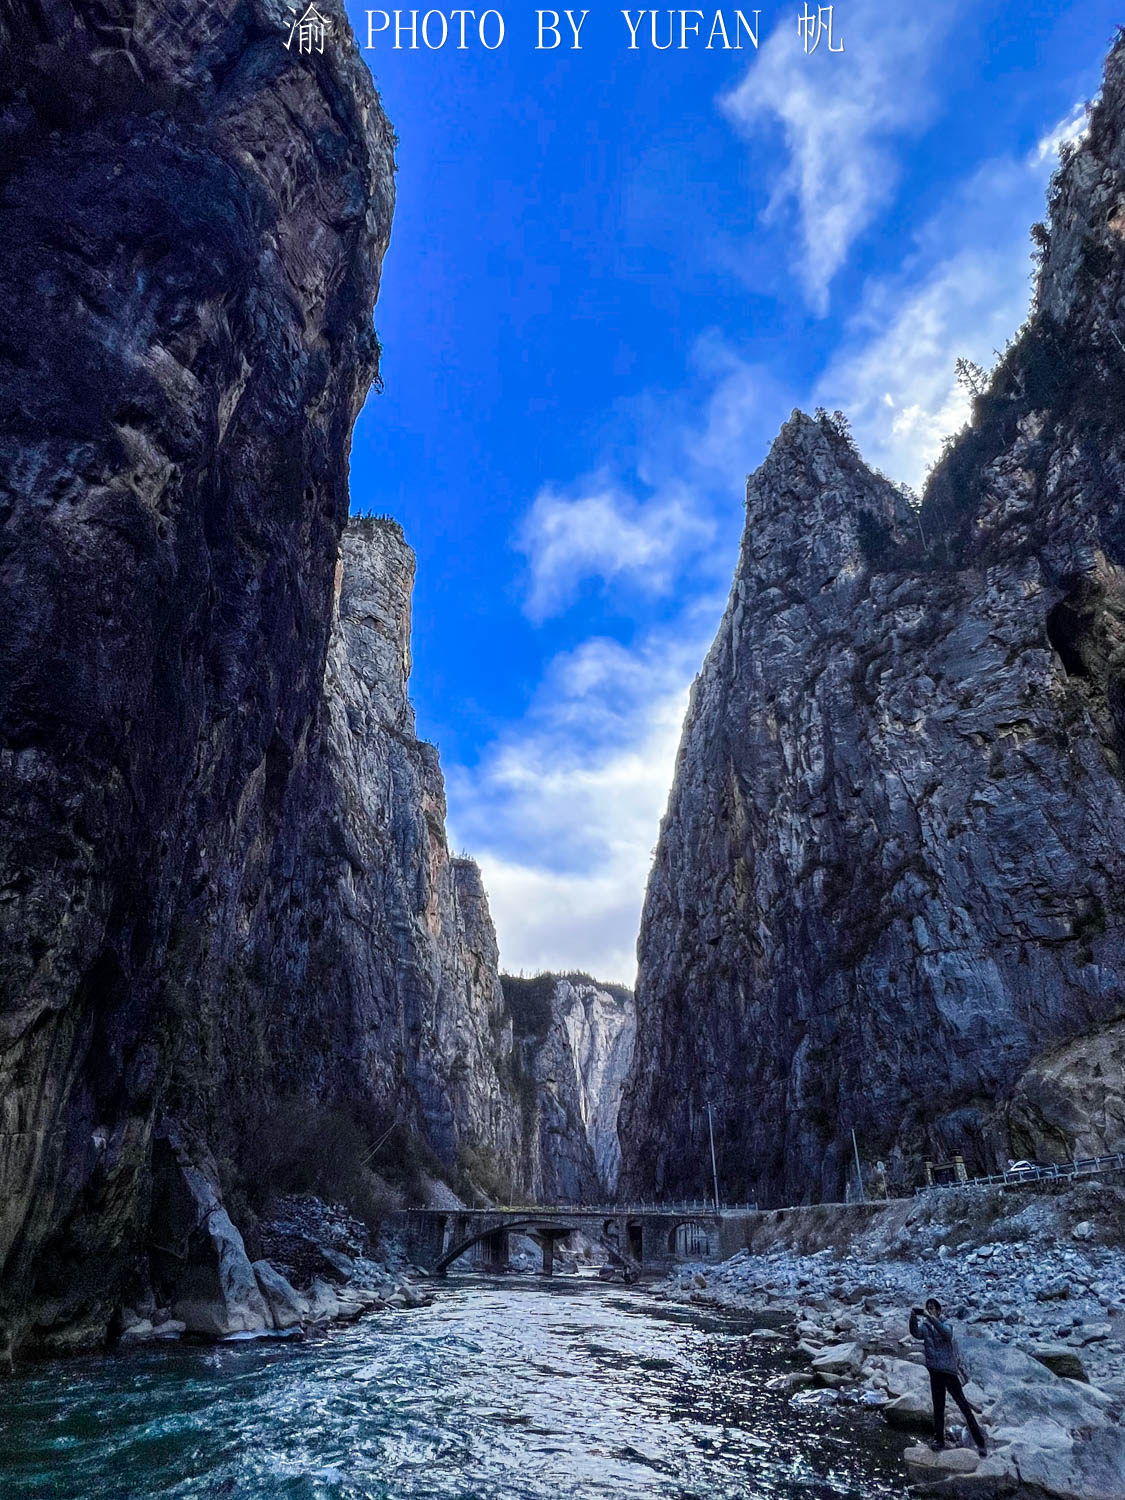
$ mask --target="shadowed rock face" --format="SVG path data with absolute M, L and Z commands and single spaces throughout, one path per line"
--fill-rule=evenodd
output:
M 263 987 L 237 989 L 295 784 L 300 786 L 319 711 L 352 423 L 378 365 L 371 319 L 393 206 L 392 135 L 338 6 L 326 4 L 334 34 L 322 57 L 287 52 L 283 8 L 269 0 L 234 7 L 16 3 L 0 19 L 0 307 L 0 461 L 0 1197 L 0 1294 L 17 1328 L 102 1327 L 146 1228 L 151 1132 L 161 1110 L 206 1118 L 211 1089 L 274 1028 Z
M 839 1196 L 850 1167 L 852 1126 L 866 1159 L 884 1158 L 898 1182 L 910 1181 L 922 1157 L 964 1152 L 972 1167 L 991 1166 L 1003 1149 L 987 1119 L 1037 1054 L 1125 1007 L 1125 790 L 1121 765 L 1125 724 L 1125 318 L 1125 46 L 1117 45 L 1088 137 L 1056 182 L 1036 313 L 930 482 L 919 520 L 892 486 L 867 469 L 839 425 L 794 414 L 748 487 L 746 528 L 730 603 L 693 693 L 644 912 L 639 951 L 638 1044 L 620 1123 L 628 1191 L 699 1193 L 706 1179 L 706 1097 L 714 1098 L 723 1191 L 775 1203 Z
M 287 835 L 279 841 L 252 946 L 274 1013 L 287 1017 L 288 1047 L 272 1044 L 253 1069 L 277 1094 L 313 1092 L 339 1101 L 381 1099 L 422 1134 L 446 1167 L 456 1167 L 465 1153 L 483 1151 L 503 1177 L 517 1173 L 519 1110 L 498 1071 L 511 1053 L 512 1032 L 499 981 L 497 943 L 479 870 L 472 860 L 452 857 L 446 844 L 444 786 L 436 748 L 418 739 L 407 692 L 414 557 L 395 522 L 352 520 L 342 537 L 336 616 L 325 676 L 323 718 L 304 781 L 292 785 L 286 809 Z

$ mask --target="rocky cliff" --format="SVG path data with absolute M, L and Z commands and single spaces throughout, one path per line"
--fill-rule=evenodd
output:
M 554 1008 L 563 1025 L 574 1062 L 579 1115 L 593 1155 L 599 1188 L 604 1199 L 612 1200 L 616 1195 L 620 1166 L 620 1148 L 617 1131 L 617 1121 L 624 1084 L 632 1058 L 636 1033 L 636 1019 L 632 992 L 620 986 L 603 984 L 581 975 L 569 975 L 557 980 Z
M 540 1202 L 603 1202 L 615 1198 L 620 1159 L 617 1137 L 617 1113 L 635 1039 L 635 1017 L 631 992 L 617 985 L 604 985 L 581 973 L 559 976 L 545 973 L 531 978 L 503 976 L 503 989 L 514 1032 L 511 1074 L 522 1108 L 522 1158 L 519 1177 L 530 1196 Z
M 995 1133 L 1010 1144 L 1013 1158 L 1057 1162 L 1125 1152 L 1125 1022 L 1119 1021 L 1097 1028 L 1038 1057 L 1002 1105 Z
M 863 464 L 840 419 L 793 416 L 748 486 L 746 525 L 730 602 L 693 694 L 648 890 L 639 945 L 638 1046 L 621 1116 L 629 1190 L 700 1193 L 707 1176 L 705 1101 L 714 1100 L 723 1192 L 773 1203 L 840 1196 L 849 1172 L 853 1127 L 865 1161 L 886 1160 L 893 1183 L 910 1183 L 923 1155 L 987 1167 L 1024 1138 L 995 1131 L 991 1114 L 1041 1052 L 1125 1011 L 1125 523 L 1125 45 L 1116 45 L 1087 136 L 1055 178 L 1034 315 L 976 403 L 972 422 L 934 471 L 920 509 Z
M 320 709 L 352 423 L 378 366 L 372 315 L 393 204 L 393 137 L 339 5 L 325 0 L 332 34 L 322 54 L 286 50 L 291 15 L 274 0 L 183 9 L 143 0 L 13 2 L 0 20 L 0 224 L 3 232 L 0 459 L 0 1074 L 0 1323 L 47 1344 L 102 1329 L 149 1236 L 157 1133 L 167 1162 L 206 1124 L 212 1101 L 200 1080 L 249 1077 L 263 1051 L 293 1056 L 300 1048 L 247 954 L 263 919 L 284 832 L 309 769 Z M 305 998 L 305 1046 L 316 1045 L 316 996 Z
M 353 518 L 341 541 L 334 626 L 324 682 L 324 713 L 304 783 L 295 787 L 287 811 L 291 835 L 280 841 L 247 963 L 265 975 L 274 1013 L 286 1017 L 287 1046 L 257 1060 L 255 1074 L 269 1078 L 273 1096 L 302 1092 L 360 1106 L 373 1099 L 424 1141 L 447 1172 L 518 1181 L 520 1113 L 505 1071 L 514 1042 L 500 982 L 497 943 L 479 870 L 470 859 L 452 857 L 446 844 L 444 784 L 435 747 L 418 739 L 408 694 L 413 555 L 394 521 Z

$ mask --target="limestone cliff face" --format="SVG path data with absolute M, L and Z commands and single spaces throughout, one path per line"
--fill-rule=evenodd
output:
M 977 403 L 973 421 L 932 476 L 920 515 L 860 460 L 840 423 L 794 414 L 748 487 L 746 527 L 729 607 L 693 693 L 644 910 L 639 952 L 638 1046 L 621 1116 L 629 1189 L 699 1193 L 707 1180 L 705 1100 L 714 1100 L 723 1192 L 771 1203 L 839 1196 L 849 1170 L 853 1126 L 865 1160 L 885 1159 L 900 1182 L 910 1182 L 920 1157 L 963 1151 L 973 1167 L 989 1166 L 1011 1143 L 996 1138 L 989 1115 L 1041 1051 L 1125 1010 L 1125 516 L 1125 46 L 1117 45 L 1087 138 L 1056 181 L 1036 314 Z
M 566 976 L 557 981 L 554 1009 L 564 1028 L 574 1062 L 579 1114 L 593 1155 L 599 1187 L 605 1199 L 612 1199 L 616 1194 L 620 1165 L 620 1149 L 616 1125 L 625 1078 L 628 1073 L 635 1043 L 636 1021 L 632 992 L 616 985 L 607 986 L 580 976 Z
M 621 1090 L 633 1048 L 635 1021 L 631 992 L 618 986 L 604 986 L 584 975 L 557 976 L 545 973 L 528 979 L 504 975 L 502 984 L 514 1032 L 512 1075 L 522 1106 L 522 1156 L 519 1176 L 529 1194 L 539 1202 L 598 1202 L 614 1198 L 620 1159 L 616 1132 Z
M 251 1056 L 289 1025 L 245 961 L 261 923 L 290 802 L 309 782 L 308 753 L 317 733 L 352 424 L 378 365 L 372 315 L 393 204 L 392 134 L 338 4 L 325 0 L 333 34 L 322 55 L 286 51 L 289 12 L 273 0 L 183 9 L 157 3 L 12 3 L 0 19 L 0 310 L 0 590 L 0 1321 L 49 1343 L 60 1328 L 102 1328 L 146 1237 L 154 1129 L 171 1112 L 193 1129 L 211 1107 L 199 1080 L 247 1074 Z
M 384 1101 L 423 1136 L 447 1168 L 457 1168 L 466 1153 L 485 1152 L 500 1173 L 511 1176 L 518 1164 L 519 1110 L 497 1071 L 511 1052 L 512 1032 L 500 986 L 497 943 L 477 865 L 451 856 L 446 843 L 444 785 L 435 748 L 418 739 L 406 688 L 410 669 L 410 599 L 415 560 L 395 522 L 353 519 L 342 536 L 336 617 L 326 670 L 322 740 L 313 759 L 315 794 L 294 797 L 294 833 L 270 887 L 279 908 L 262 929 L 262 961 L 272 974 L 273 1003 L 297 1020 L 303 1008 L 332 1034 L 289 1057 L 277 1089 L 308 1089 L 308 1054 L 327 1059 L 333 1073 L 323 1086 L 338 1099 L 373 1097 Z M 299 922 L 284 922 L 283 902 L 300 913 Z M 283 949 L 266 946 L 281 928 L 286 933 Z

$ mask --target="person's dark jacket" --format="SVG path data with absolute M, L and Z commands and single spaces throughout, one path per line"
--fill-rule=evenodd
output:
M 926 1314 L 920 1315 L 913 1309 L 910 1318 L 910 1332 L 913 1337 L 922 1340 L 925 1366 L 929 1370 L 957 1376 L 960 1372 L 953 1329 L 950 1323 Z

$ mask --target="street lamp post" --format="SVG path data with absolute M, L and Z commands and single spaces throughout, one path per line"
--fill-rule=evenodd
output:
M 710 1146 L 713 1180 L 714 1200 L 716 1211 L 720 1211 L 719 1188 L 713 1126 L 713 1116 L 711 1103 L 708 1099 L 707 1104 Z

